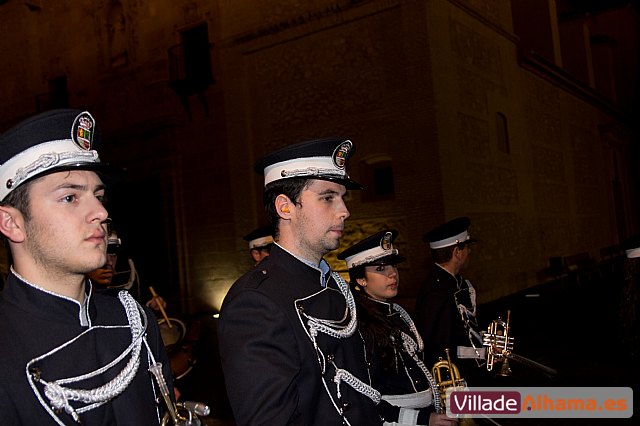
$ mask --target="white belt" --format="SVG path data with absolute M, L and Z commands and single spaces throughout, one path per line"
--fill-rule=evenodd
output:
M 457 346 L 457 357 L 460 359 L 485 359 L 485 348 L 477 348 L 462 346 Z
M 406 426 L 417 425 L 418 410 L 416 409 L 424 408 L 432 404 L 433 398 L 431 390 L 426 390 L 420 392 L 408 394 L 394 395 L 382 395 L 382 399 L 395 406 L 401 407 L 399 415 L 398 422 L 384 422 L 383 426 Z
M 381 398 L 386 401 L 395 406 L 410 408 L 423 408 L 428 406 L 432 404 L 432 394 L 431 390 L 426 390 L 424 391 L 409 394 L 391 395 L 382 395 Z

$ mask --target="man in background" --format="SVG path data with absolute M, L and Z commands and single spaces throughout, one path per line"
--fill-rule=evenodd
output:
M 116 296 L 119 291 L 124 289 L 130 291 L 136 300 L 140 301 L 142 290 L 140 286 L 139 278 L 133 260 L 125 255 L 128 269 L 123 271 L 116 271 L 119 255 L 123 252 L 122 241 L 118 236 L 116 231 L 111 225 L 108 226 L 107 249 L 107 260 L 105 264 L 99 268 L 88 273 L 87 276 L 95 286 L 97 291 L 105 293 L 109 293 Z M 156 295 L 151 297 L 145 304 L 155 312 L 159 312 L 167 307 L 166 301 L 160 295 Z M 117 274 L 120 279 L 124 274 L 125 278 L 113 281 Z
M 426 233 L 422 239 L 429 244 L 434 263 L 430 269 L 428 276 L 418 293 L 415 312 L 415 323 L 422 338 L 426 341 L 425 359 L 431 366 L 441 357 L 446 360 L 445 349 L 449 349 L 452 361 L 459 367 L 465 379 L 480 372 L 479 368 L 485 364 L 485 349 L 483 345 L 481 331 L 476 316 L 476 292 L 471 282 L 463 277 L 462 273 L 469 265 L 471 254 L 471 247 L 476 241 L 469 233 L 470 219 L 466 217 L 458 217 L 443 224 Z M 473 380 L 469 380 L 470 385 L 479 385 Z
M 242 238 L 248 243 L 249 249 L 249 253 L 256 265 L 264 258 L 270 254 L 271 247 L 274 241 L 273 236 L 273 226 L 269 225 L 255 229 Z

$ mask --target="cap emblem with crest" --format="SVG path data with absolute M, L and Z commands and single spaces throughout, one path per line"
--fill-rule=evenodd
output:
M 95 121 L 90 112 L 72 109 L 57 109 L 44 112 L 27 119 L 18 124 L 0 136 L 0 200 L 4 200 L 16 188 L 36 177 L 46 174 L 68 170 L 91 170 L 102 173 L 115 174 L 124 170 L 100 162 L 98 153 L 93 147 L 94 143 L 99 145 L 100 135 Z
M 377 233 L 366 238 L 350 247 L 338 255 L 338 259 L 345 261 L 349 269 L 361 266 L 385 264 L 390 264 L 394 265 L 405 260 L 405 258 L 399 255 L 398 250 L 393 246 L 393 242 L 398 233 L 396 230 L 385 230 Z
M 362 189 L 362 185 L 352 180 L 349 176 L 346 169 L 346 163 L 355 150 L 355 145 L 349 140 L 342 138 L 321 138 L 307 141 L 287 146 L 269 154 L 257 162 L 254 167 L 255 171 L 264 176 L 264 183 L 265 187 L 274 182 L 292 178 L 313 179 L 332 181 L 343 185 L 348 189 Z
M 333 161 L 336 167 L 340 169 L 344 169 L 348 158 L 353 146 L 352 141 L 348 140 L 336 147 L 336 148 L 333 154 Z
M 380 242 L 380 246 L 384 251 L 388 251 L 393 249 L 392 242 L 393 238 L 393 234 L 390 232 L 386 232 L 382 238 Z
M 72 139 L 79 148 L 87 150 L 91 149 L 93 138 L 93 129 L 95 126 L 95 122 L 92 116 L 88 112 L 84 112 L 76 117 L 72 130 Z

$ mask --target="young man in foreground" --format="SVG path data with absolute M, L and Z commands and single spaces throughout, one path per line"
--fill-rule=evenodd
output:
M 36 116 L 21 123 L 0 137 L 0 233 L 10 249 L 13 262 L 5 287 L 0 297 L 0 416 L 3 426 L 22 425 L 122 424 L 146 426 L 159 423 L 164 407 L 155 402 L 160 395 L 149 372 L 153 366 L 158 375 L 171 379 L 169 365 L 154 317 L 149 310 L 138 305 L 128 293 L 122 292 L 117 297 L 95 294 L 84 275 L 105 264 L 107 239 L 104 224 L 108 214 L 102 203 L 106 187 L 98 173 L 110 171 L 91 147 L 98 136 L 95 120 L 89 113 L 75 110 L 54 110 Z M 167 394 L 172 395 L 172 382 L 168 380 Z

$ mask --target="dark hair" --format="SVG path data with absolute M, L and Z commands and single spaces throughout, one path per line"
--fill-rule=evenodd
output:
M 349 275 L 351 284 L 353 287 L 360 288 L 360 287 L 357 283 L 357 279 L 364 278 L 365 278 L 365 267 L 366 266 L 363 265 L 355 267 L 349 269 Z
M 31 216 L 29 197 L 30 189 L 33 182 L 37 180 L 37 178 L 28 181 L 19 186 L 6 196 L 4 200 L 0 202 L 0 205 L 12 207 L 20 211 L 26 221 L 30 220 Z M 5 244 L 8 241 L 4 235 L 0 233 L 0 238 Z
M 453 256 L 454 249 L 457 247 L 461 250 L 463 250 L 465 246 L 465 242 L 458 244 L 438 249 L 432 249 L 431 254 L 432 254 L 432 258 L 434 262 L 440 264 L 445 263 L 451 260 Z
M 377 302 L 371 300 L 363 290 L 357 291 L 352 291 L 357 307 L 358 323 L 358 327 L 364 341 L 368 359 L 373 359 L 372 353 L 375 353 L 381 362 L 381 367 L 388 372 L 394 371 L 397 367 L 395 360 L 396 353 L 402 352 L 402 339 L 400 331 L 393 323 L 389 317 L 383 313 L 376 307 Z
M 276 241 L 279 234 L 279 230 L 278 225 L 280 217 L 275 207 L 275 200 L 281 194 L 286 196 L 297 205 L 299 205 L 299 197 L 303 190 L 310 184 L 311 180 L 303 178 L 289 178 L 287 179 L 281 179 L 268 184 L 263 195 L 263 201 L 267 218 L 270 223 L 273 227 L 273 236 Z
M 14 207 L 22 213 L 27 221 L 30 217 L 30 210 L 29 195 L 31 184 L 36 180 L 29 180 L 29 181 L 19 186 L 5 197 L 5 198 L 0 204 L 0 205 Z

